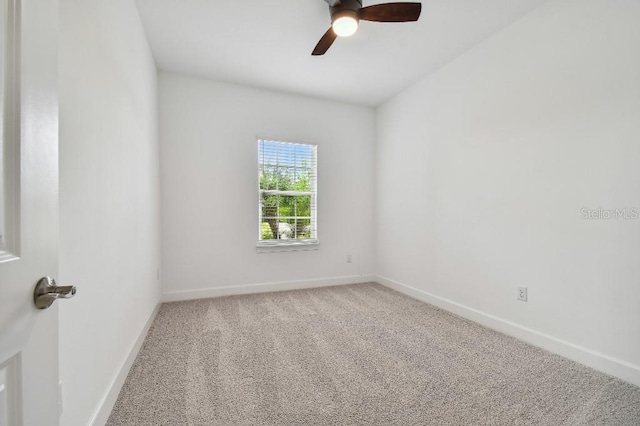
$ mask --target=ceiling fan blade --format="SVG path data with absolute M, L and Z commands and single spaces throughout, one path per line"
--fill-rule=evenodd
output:
M 337 36 L 333 30 L 333 28 L 329 28 L 329 30 L 325 33 L 316 46 L 312 54 L 313 56 L 324 55 L 331 46 L 335 40 L 336 40 Z
M 380 22 L 406 22 L 417 21 L 421 12 L 421 3 L 408 3 L 389 3 L 370 6 L 360 9 L 359 16 L 361 20 Z

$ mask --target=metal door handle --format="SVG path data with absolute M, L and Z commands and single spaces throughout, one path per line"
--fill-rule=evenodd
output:
M 66 298 L 64 299 L 72 298 L 76 293 L 76 288 L 73 286 L 57 286 L 55 280 L 52 278 L 47 276 L 40 279 L 37 284 L 34 291 L 34 303 L 38 309 L 45 309 L 51 306 L 52 303 L 59 298 Z

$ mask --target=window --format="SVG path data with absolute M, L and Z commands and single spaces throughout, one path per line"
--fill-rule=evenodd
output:
M 258 140 L 259 194 L 259 246 L 273 246 L 311 244 L 317 244 L 317 145 Z

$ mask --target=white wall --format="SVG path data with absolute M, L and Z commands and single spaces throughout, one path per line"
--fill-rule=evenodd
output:
M 477 311 L 508 322 L 525 328 L 547 335 L 546 341 L 552 347 L 554 338 L 577 346 L 575 357 L 582 351 L 601 358 L 587 362 L 640 384 L 640 220 L 581 220 L 581 208 L 640 208 L 640 2 L 632 0 L 600 1 L 571 0 L 550 2 L 386 103 L 377 112 L 376 199 L 377 273 L 395 283 L 405 285 Z M 516 301 L 516 286 L 529 286 L 529 303 Z
M 161 286 L 155 274 L 159 264 L 159 163 L 157 128 L 157 72 L 132 0 L 60 0 L 60 283 L 77 285 L 78 291 L 76 298 L 60 305 L 60 362 L 64 407 L 61 425 L 87 425 L 98 407 L 159 300 Z
M 373 150 L 374 110 L 367 108 L 162 73 L 159 78 L 160 96 L 161 171 L 162 189 L 162 261 L 163 293 L 173 293 L 173 298 L 195 297 L 222 294 L 220 288 L 233 287 L 227 291 L 239 293 L 244 285 L 336 278 L 335 282 L 373 272 Z M 257 175 L 257 136 L 287 141 L 318 143 L 318 226 L 319 250 L 287 253 L 256 253 L 258 210 Z M 201 289 L 215 289 L 207 292 L 181 293 Z M 346 263 L 347 254 L 353 255 L 353 264 Z

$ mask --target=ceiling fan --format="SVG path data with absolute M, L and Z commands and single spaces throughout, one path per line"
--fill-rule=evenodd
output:
M 332 26 L 323 36 L 318 43 L 312 53 L 313 56 L 324 55 L 331 46 L 338 36 L 345 37 L 353 35 L 358 30 L 358 24 L 360 20 L 380 22 L 410 22 L 417 21 L 421 12 L 421 3 L 410 3 L 406 2 L 381 4 L 364 7 L 362 5 L 362 0 L 324 0 L 329 6 L 331 17 Z

